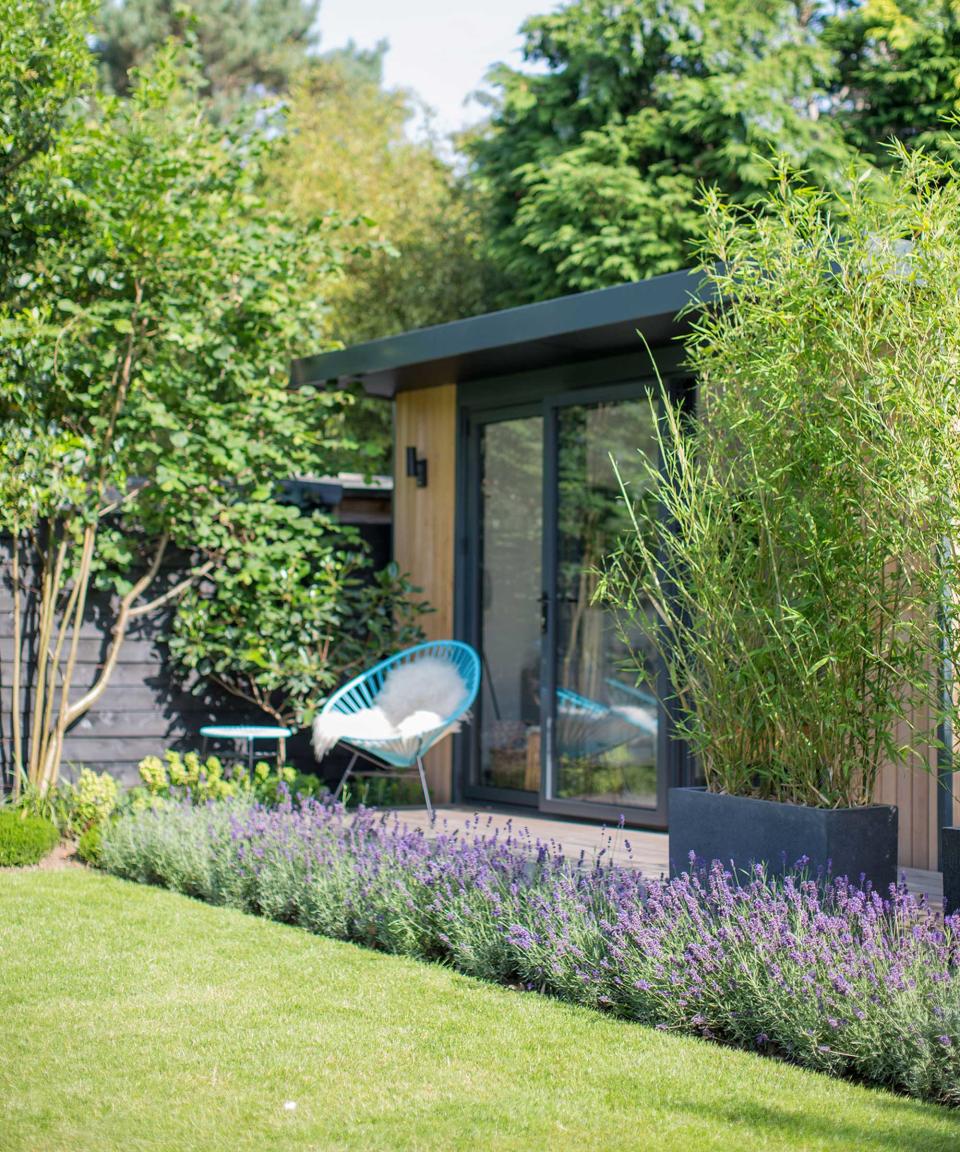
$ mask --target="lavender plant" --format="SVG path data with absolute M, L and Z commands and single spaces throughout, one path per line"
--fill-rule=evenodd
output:
M 525 987 L 669 1031 L 690 1033 L 952 1105 L 960 1105 L 960 918 L 944 918 L 900 888 L 885 897 L 838 880 L 822 881 L 797 876 L 773 885 L 760 871 L 738 878 L 716 865 L 709 871 L 693 870 L 672 881 L 644 879 L 637 870 L 605 864 L 603 850 L 594 861 L 568 862 L 556 844 L 487 831 L 478 816 L 466 833 L 425 834 L 366 808 L 348 816 L 341 807 L 305 798 L 270 809 L 242 800 L 126 812 L 104 831 L 101 862 L 112 873 L 385 951 L 447 963 L 469 975 Z

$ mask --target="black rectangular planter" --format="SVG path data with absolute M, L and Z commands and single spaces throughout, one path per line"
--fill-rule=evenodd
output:
M 947 915 L 960 911 L 960 827 L 942 827 L 941 832 L 941 859 L 943 879 L 944 910 Z
M 792 870 L 802 857 L 808 857 L 807 871 L 811 876 L 828 867 L 833 877 L 845 876 L 858 884 L 862 875 L 883 893 L 896 879 L 898 836 L 898 809 L 894 806 L 872 805 L 858 808 L 824 809 L 708 792 L 702 788 L 671 788 L 669 794 L 669 844 L 671 876 L 689 868 L 689 852 L 708 865 L 715 859 L 742 870 L 762 861 L 772 875 Z

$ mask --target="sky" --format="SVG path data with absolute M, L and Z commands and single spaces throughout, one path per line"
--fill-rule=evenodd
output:
M 435 127 L 445 134 L 479 121 L 485 112 L 477 102 L 463 105 L 469 94 L 482 86 L 483 77 L 491 64 L 501 61 L 519 65 L 521 40 L 517 30 L 527 16 L 551 10 L 551 0 L 321 0 L 319 24 L 321 51 L 341 46 L 353 39 L 361 48 L 370 48 L 383 38 L 391 45 L 384 64 L 386 85 L 412 88 L 437 112 Z

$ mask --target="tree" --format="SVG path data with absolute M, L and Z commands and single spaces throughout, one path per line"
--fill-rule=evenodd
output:
M 204 93 L 220 105 L 234 106 L 241 98 L 282 92 L 315 45 L 319 0 L 190 0 L 180 3 L 163 0 L 102 0 L 96 43 L 111 87 L 117 94 L 128 94 L 134 73 L 167 38 L 194 38 L 203 64 Z
M 62 125 L 71 102 L 90 77 L 91 64 L 83 33 L 95 0 L 39 0 L 26 6 L 13 0 L 0 0 L 0 17 L 3 21 L 3 36 L 0 47 L 0 190 L 6 193 L 23 165 L 50 146 Z
M 375 662 L 423 638 L 414 620 L 427 606 L 413 602 L 411 587 L 391 568 L 375 574 L 367 569 L 367 558 L 356 531 L 344 528 L 320 513 L 302 514 L 297 508 L 270 502 L 231 509 L 235 536 L 242 544 L 237 563 L 216 568 L 202 585 L 194 585 L 179 602 L 169 643 L 171 654 L 184 675 L 193 676 L 196 692 L 213 683 L 270 716 L 279 725 L 298 729 L 310 723 L 321 700 L 339 684 Z
M 476 180 L 487 201 L 490 256 L 509 286 L 501 302 L 512 303 L 609 285 L 676 269 L 689 263 L 703 223 L 698 203 L 702 185 L 714 187 L 737 203 L 754 203 L 764 188 L 764 162 L 777 154 L 808 173 L 814 185 L 835 190 L 852 154 L 880 167 L 888 164 L 890 138 L 956 158 L 958 133 L 945 119 L 960 112 L 960 10 L 953 0 L 852 0 L 848 3 L 714 0 L 693 6 L 684 0 L 634 0 L 618 6 L 603 0 L 575 0 L 552 14 L 527 21 L 525 53 L 536 71 L 498 67 L 490 74 L 498 89 L 488 130 L 475 135 L 469 144 Z
M 760 196 L 765 180 L 763 158 L 782 153 L 828 187 L 845 167 L 845 150 L 837 127 L 820 114 L 830 80 L 830 57 L 820 38 L 822 22 L 818 7 L 777 0 L 748 4 L 733 0 L 710 0 L 699 6 L 680 0 L 636 0 L 614 7 L 605 0 L 579 0 L 525 23 L 525 55 L 538 71 L 497 67 L 491 75 L 499 90 L 488 132 L 475 137 L 470 145 L 476 176 L 490 203 L 493 258 L 509 282 L 509 303 L 622 283 L 688 265 L 701 216 L 697 205 L 702 183 L 715 185 L 740 203 Z
M 47 60 L 36 82 L 49 90 L 25 101 L 24 140 L 31 129 L 30 111 L 45 102 L 62 116 L 62 128 L 29 153 L 4 184 L 0 241 L 0 325 L 6 350 L 0 369 L 0 510 L 11 545 L 6 571 L 14 596 L 15 648 L 5 681 L 11 684 L 14 787 L 24 776 L 43 791 L 56 781 L 64 735 L 105 691 L 131 622 L 180 597 L 195 581 L 268 542 L 236 531 L 241 506 L 267 501 L 278 481 L 335 449 L 327 417 L 345 402 L 336 394 L 293 393 L 286 384 L 291 354 L 322 343 L 322 307 L 314 286 L 337 261 L 326 224 L 298 223 L 266 206 L 258 190 L 270 144 L 243 124 L 220 130 L 195 113 L 200 78 L 180 48 L 168 44 L 134 79 L 129 100 L 98 96 L 85 78 L 83 6 L 68 0 L 52 0 L 32 46 L 20 38 L 0 44 L 0 89 L 15 87 L 26 57 Z M 93 684 L 75 686 L 80 630 L 96 587 L 113 593 L 113 612 L 103 624 L 104 657 Z M 182 572 L 170 576 L 166 561 L 173 550 L 188 558 Z M 22 134 L 13 123 L 14 151 Z M 50 45 L 51 29 L 64 39 Z
M 411 93 L 382 86 L 383 44 L 372 54 L 349 49 L 316 59 L 298 76 L 286 103 L 284 140 L 269 176 L 270 194 L 303 218 L 334 212 L 345 222 L 343 237 L 356 242 L 356 254 L 348 257 L 323 292 L 330 305 L 326 334 L 347 345 L 482 312 L 487 304 L 487 273 L 479 254 L 480 224 L 467 190 L 440 154 L 441 143 L 430 135 L 414 140 L 407 134 L 408 123 L 419 112 Z M 355 439 L 370 468 L 387 468 L 390 454 L 389 409 L 381 402 L 366 401 L 348 413 Z
M 463 317 L 482 309 L 485 285 L 476 251 L 478 224 L 465 188 L 440 154 L 441 142 L 429 134 L 414 140 L 406 133 L 409 122 L 421 112 L 410 92 L 382 87 L 382 48 L 359 65 L 356 52 L 341 52 L 316 60 L 301 74 L 291 91 L 287 105 L 285 146 L 277 153 L 276 180 L 290 206 L 308 216 L 332 211 L 351 223 L 355 235 L 364 242 L 331 289 L 330 335 L 351 343 Z
M 270 114 L 270 127 L 282 137 L 262 186 L 265 199 L 305 222 L 324 214 L 337 221 L 343 265 L 314 288 L 328 303 L 325 335 L 348 345 L 481 312 L 488 305 L 488 270 L 480 256 L 480 222 L 468 189 L 443 155 L 444 143 L 427 131 L 416 141 L 407 132 L 413 117 L 429 118 L 410 92 L 384 88 L 382 70 L 386 42 L 367 52 L 352 45 L 309 59 L 308 10 L 315 15 L 317 4 L 281 3 L 231 4 L 225 16 L 222 3 L 196 0 L 192 18 L 171 15 L 170 5 L 156 0 L 128 0 L 104 7 L 101 53 L 111 66 L 116 90 L 125 91 L 126 69 L 170 35 L 197 41 L 206 64 L 205 109 L 217 115 L 243 97 L 262 97 L 265 91 L 286 93 Z M 389 470 L 391 448 L 389 406 L 359 396 L 344 414 L 345 452 L 329 461 L 331 469 L 362 466 L 368 471 Z M 275 59 L 269 45 L 282 46 L 283 66 L 268 77 L 264 59 Z M 265 36 L 254 25 L 272 12 L 271 33 Z M 231 28 L 228 52 L 224 29 Z
M 894 138 L 909 146 L 931 148 L 954 160 L 960 157 L 957 129 L 943 118 L 960 113 L 960 6 L 953 0 L 868 0 L 839 13 L 826 27 L 826 42 L 837 54 L 835 91 L 836 115 L 852 145 L 881 167 L 889 163 L 890 152 L 886 145 Z

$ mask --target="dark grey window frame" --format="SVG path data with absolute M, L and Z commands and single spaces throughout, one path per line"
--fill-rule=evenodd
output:
M 657 386 L 649 352 L 633 354 L 463 383 L 458 386 L 455 594 L 454 613 L 456 637 L 477 644 L 480 627 L 479 557 L 480 489 L 480 437 L 483 426 L 500 420 L 544 415 L 544 552 L 543 575 L 547 609 L 544 667 L 548 674 L 545 683 L 547 698 L 555 671 L 556 614 L 554 610 L 556 576 L 556 532 L 547 526 L 556 524 L 556 422 L 558 410 L 565 405 L 642 396 Z M 686 747 L 673 735 L 673 717 L 663 713 L 658 740 L 658 796 L 655 808 L 621 808 L 586 801 L 550 799 L 547 795 L 552 736 L 549 724 L 545 730 L 540 793 L 469 784 L 478 749 L 477 728 L 473 726 L 455 738 L 453 761 L 453 800 L 487 804 L 509 804 L 538 809 L 544 813 L 610 822 L 623 816 L 628 827 L 666 828 L 667 822 L 667 790 L 672 785 L 693 782 L 693 770 Z M 671 394 L 695 400 L 695 386 L 688 373 L 681 369 L 681 349 L 667 346 L 654 351 L 656 367 Z

